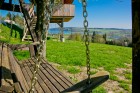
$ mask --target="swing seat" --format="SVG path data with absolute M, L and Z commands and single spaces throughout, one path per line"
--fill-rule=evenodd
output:
M 95 74 L 95 75 L 91 77 L 91 84 L 86 84 L 86 83 L 88 79 L 86 79 L 82 81 L 80 81 L 80 82 L 65 90 L 60 93 L 87 93 L 91 91 L 101 84 L 105 82 L 105 81 L 109 79 L 109 73 L 105 71 L 102 71 Z

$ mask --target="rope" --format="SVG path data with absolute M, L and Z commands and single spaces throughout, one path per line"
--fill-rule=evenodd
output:
M 52 8 L 53 2 L 44 0 L 41 2 L 37 2 L 37 7 L 38 11 L 36 12 L 40 12 L 43 13 L 38 15 L 39 19 L 42 19 L 43 17 L 43 20 L 40 20 L 40 22 L 39 26 L 42 25 L 43 25 L 43 29 L 42 29 L 36 32 L 42 31 L 41 32 L 41 39 L 39 39 L 40 45 L 37 46 L 37 57 L 36 55 L 37 62 L 35 64 L 33 75 L 31 80 L 31 84 L 30 88 L 29 93 L 33 93 L 35 89 L 34 90 L 37 80 L 37 76 L 38 72 L 41 62 L 43 56 L 43 52 L 46 52 L 44 51 L 43 50 L 43 46 L 47 46 L 44 44 L 46 44 L 45 42 L 46 38 L 46 34 L 49 27 L 50 20 L 51 14 L 52 16 L 52 12 L 53 8 L 52 10 L 53 6 Z M 40 9 L 44 8 L 43 9 L 43 10 Z
M 10 40 L 12 35 L 13 25 L 14 14 L 13 12 L 11 16 L 13 18 L 9 19 L 11 20 L 11 25 L 10 23 L 11 27 L 10 25 L 11 30 L 10 28 L 10 34 L 9 38 L 8 43 L 10 43 Z M 15 4 L 16 0 L 14 0 L 13 10 L 12 10 L 14 13 L 15 8 Z

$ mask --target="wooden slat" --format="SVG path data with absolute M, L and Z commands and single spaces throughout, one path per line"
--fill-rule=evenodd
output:
M 42 80 L 42 76 L 40 76 L 40 72 L 38 72 L 37 79 L 38 77 L 38 82 L 40 86 L 43 90 L 45 93 L 52 93 L 52 92 L 45 83 L 43 79 Z M 32 72 L 33 73 L 34 72 L 34 68 L 32 67 L 35 65 L 31 64 L 31 63 L 28 59 L 28 63 L 26 63 Z
M 48 74 L 50 74 L 56 81 L 57 82 L 65 89 L 73 85 L 68 79 L 67 80 L 65 76 L 64 76 L 58 71 L 51 66 L 51 65 L 46 62 L 45 64 L 42 64 L 41 65 L 44 69 L 45 70 L 49 73 Z M 43 62 L 44 63 L 44 59 Z M 34 58 L 34 60 L 35 60 L 35 59 Z M 48 75 L 48 76 L 49 76 L 50 75 Z
M 69 16 L 74 16 L 74 14 L 75 6 L 71 4 L 63 4 L 65 5 L 61 5 L 63 6 L 55 12 L 52 17 L 55 16 L 61 16 L 65 17 L 66 16 L 71 17 Z
M 15 73 L 18 80 L 18 81 L 23 89 L 22 91 L 24 91 L 26 93 L 27 93 L 27 92 L 29 88 L 25 79 L 21 70 L 20 66 L 18 65 L 16 60 L 13 55 L 11 50 L 9 48 L 9 56 L 11 67 L 14 71 L 13 72 Z M 19 85 L 17 84 L 16 84 L 14 85 Z
M 72 83 L 71 80 L 67 78 L 65 77 L 67 76 L 65 76 L 60 72 L 53 67 L 52 68 L 52 64 L 51 66 L 48 62 L 46 62 L 44 58 L 43 58 L 42 62 L 46 64 L 42 64 L 44 67 L 46 65 L 52 72 L 53 70 L 53 74 L 54 72 L 58 77 L 62 78 L 62 79 L 67 85 L 69 87 L 73 85 L 73 81 Z
M 49 72 L 49 74 L 53 76 L 53 77 L 64 89 L 68 88 L 68 85 L 62 80 L 65 79 L 61 77 L 63 76 L 59 76 L 55 73 L 54 72 L 53 70 L 55 69 L 50 69 L 48 66 L 48 65 L 43 64 L 42 66 L 45 70 Z
M 26 93 L 22 91 L 24 90 L 22 90 L 19 82 L 15 82 L 17 83 L 14 83 L 14 88 L 17 93 Z
M 47 68 L 40 68 L 41 70 L 44 74 L 44 76 L 45 74 L 48 79 L 49 79 L 50 83 L 51 81 L 54 86 L 59 92 L 64 90 L 64 88 L 59 84 L 61 83 L 56 80 L 57 77 L 55 78 L 52 72 L 52 71 Z
M 31 80 L 31 79 L 25 68 L 26 65 L 22 65 L 25 67 L 22 67 L 22 71 L 25 78 L 29 87 L 30 90 Z M 39 92 L 35 89 L 35 91 L 33 92 L 37 93 Z M 26 62 L 25 60 L 24 63 Z
M 2 55 L 2 63 L 1 68 L 2 72 L 0 73 L 2 73 L 1 78 L 1 86 L 0 90 L 5 90 L 7 92 L 11 92 L 15 89 L 12 87 L 13 82 L 10 69 L 8 56 L 7 47 L 6 45 L 3 46 Z
M 31 80 L 33 75 L 30 69 L 26 63 L 27 62 L 29 61 L 26 61 L 25 64 L 27 66 L 24 67 L 26 71 L 26 74 L 27 72 L 30 78 L 29 81 L 31 85 Z M 39 93 L 43 93 L 44 92 L 42 88 L 40 86 L 37 80 L 35 87 L 35 88 Z
M 41 78 L 42 78 L 44 82 L 49 88 L 52 92 L 53 93 L 59 93 L 59 92 L 52 83 L 53 82 L 49 81 L 48 77 L 45 77 L 47 76 L 43 73 L 42 68 L 42 66 L 40 66 L 40 69 L 38 73 Z M 34 63 L 33 60 L 29 59 L 31 60 L 29 60 L 31 65 L 32 64 Z M 48 91 L 44 91 L 47 93 L 48 93 Z
M 35 57 L 35 54 L 34 45 L 30 45 L 29 48 L 30 53 L 30 57 Z

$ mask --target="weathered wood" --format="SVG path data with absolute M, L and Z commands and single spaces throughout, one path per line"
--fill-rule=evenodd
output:
M 26 63 L 28 63 L 28 61 L 26 61 L 25 64 L 27 66 L 24 67 L 26 71 L 26 74 L 27 72 L 30 78 L 30 81 L 29 81 L 31 85 L 31 80 L 33 75 L 30 69 Z M 37 81 L 35 87 L 35 88 L 38 92 L 39 93 L 44 93 L 43 89 L 42 88 L 41 86 L 40 88 L 39 81 Z M 37 76 L 37 78 L 38 78 L 38 77 Z
M 45 77 L 51 82 L 56 89 L 58 91 L 60 91 L 55 93 L 59 93 L 62 89 L 63 90 L 65 89 L 59 84 L 60 83 L 55 80 L 57 79 L 53 79 L 55 78 L 51 75 L 49 74 L 51 73 L 48 73 L 52 71 L 47 71 L 47 67 L 45 70 L 43 67 L 40 67 L 40 69 L 42 72 L 43 74 L 44 72 Z M 35 62 L 35 61 L 36 60 L 32 61 Z
M 42 66 L 46 66 L 54 73 L 59 77 L 62 78 L 63 82 L 64 82 L 68 85 L 66 86 L 70 86 L 68 87 L 72 86 L 74 84 L 69 78 L 65 78 L 67 77 L 62 74 L 62 73 L 57 70 L 44 59 L 42 59 Z
M 38 73 L 39 73 L 39 75 L 43 80 L 46 85 L 47 86 L 48 86 L 52 93 L 59 93 L 59 92 L 52 83 L 53 82 L 49 81 L 48 77 L 47 79 L 46 76 L 41 70 L 42 67 L 41 67 Z M 28 60 L 30 61 L 30 64 L 33 64 L 33 62 L 34 64 L 33 59 Z M 46 90 L 45 92 L 47 92 Z
M 13 82 L 10 69 L 9 61 L 8 57 L 7 46 L 5 45 L 3 45 L 2 54 L 2 55 L 1 59 L 2 57 L 1 62 L 2 60 L 1 67 L 1 85 L 0 90 L 4 90 L 6 92 L 12 92 L 14 89 L 12 85 L 13 85 Z
M 35 46 L 31 45 L 29 46 L 30 56 L 31 57 L 35 57 L 35 52 L 34 47 Z
M 74 16 L 74 12 L 75 6 L 71 4 L 64 4 L 62 7 L 53 14 L 52 18 L 56 16 L 58 17 L 59 16 L 64 16 L 62 17 L 68 16 L 68 17 L 72 16 L 73 17 Z
M 29 88 L 25 79 L 21 70 L 20 66 L 18 65 L 16 60 L 13 55 L 11 50 L 9 48 L 9 58 L 11 66 L 11 69 L 13 69 L 13 71 L 16 75 L 17 79 L 18 79 L 16 83 L 20 83 L 18 84 L 13 84 L 16 85 L 15 88 L 16 87 L 18 86 L 17 85 L 21 85 L 20 88 L 21 86 L 23 90 L 21 90 L 25 93 L 27 93 L 27 91 Z M 21 81 L 23 82 L 18 82 Z M 18 90 L 19 90 L 19 89 L 18 88 Z
M 25 68 L 26 65 L 24 65 L 24 67 L 22 69 L 23 74 L 25 78 L 29 88 L 30 90 L 31 80 L 31 79 L 28 73 Z M 37 93 L 37 90 L 35 88 L 35 93 Z M 26 62 L 25 60 L 24 63 Z M 22 82 L 21 80 L 20 82 Z M 29 91 L 29 90 L 28 89 L 28 91 Z
M 38 82 L 40 86 L 43 90 L 43 91 L 47 93 L 51 93 L 52 92 L 45 83 L 43 79 L 42 80 L 42 75 L 41 77 L 39 71 L 37 77 L 38 78 Z M 26 63 L 30 69 L 33 74 L 34 70 L 33 65 L 35 64 L 31 64 L 30 60 L 27 60 L 30 62 Z
M 65 79 L 67 78 L 63 75 L 58 72 L 60 71 L 58 71 L 52 67 L 51 68 L 51 64 L 50 66 L 47 62 L 44 62 L 44 60 L 42 60 L 43 64 L 42 63 L 40 68 L 42 72 L 43 70 L 44 74 L 48 75 L 45 77 L 48 77 L 51 82 L 56 84 L 53 85 L 60 91 L 60 92 L 65 89 L 73 85 L 68 79 Z M 35 62 L 35 59 L 34 60 Z
M 28 29 L 31 34 L 31 36 L 34 42 L 37 42 L 37 37 L 33 27 L 32 28 L 32 24 L 30 18 L 29 19 L 27 15 L 29 15 L 25 13 L 25 10 L 22 4 L 22 0 L 19 0 L 19 1 L 21 8 L 23 14 L 27 25 Z M 34 18 L 34 17 L 33 16 L 33 18 Z
M 14 88 L 17 93 L 22 93 L 26 93 L 24 92 L 23 91 L 21 87 L 19 82 L 17 82 L 13 84 Z

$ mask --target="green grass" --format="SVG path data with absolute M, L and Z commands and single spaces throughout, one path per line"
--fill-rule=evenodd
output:
M 17 27 L 18 26 L 13 25 L 13 27 L 12 36 L 10 36 L 11 31 L 10 26 L 10 24 L 6 26 L 2 24 L 0 24 L 0 42 L 3 42 L 13 44 L 26 44 L 29 42 L 21 42 L 21 39 L 23 31 L 22 29 Z M 9 40 L 9 38 L 10 38 L 10 39 Z
M 18 60 L 23 60 L 29 58 L 30 58 L 30 54 L 29 51 L 25 50 L 21 50 L 23 51 L 14 51 L 13 53 Z
M 132 80 L 132 73 L 131 72 L 126 70 L 124 73 L 125 78 L 131 80 Z
M 124 68 L 127 66 L 123 63 L 127 63 L 129 64 L 131 63 L 132 55 L 132 49 L 127 47 L 116 46 L 110 45 L 91 43 L 90 46 L 91 65 L 92 68 L 104 67 L 103 68 L 108 71 L 112 71 L 116 69 L 114 68 Z M 70 41 L 68 42 L 63 43 L 59 42 L 51 41 L 52 40 L 48 41 L 47 42 L 47 57 L 48 61 L 57 63 L 62 65 L 79 66 L 86 66 L 86 61 L 85 63 L 86 58 L 85 51 L 85 46 L 83 42 Z
M 117 81 L 119 80 L 117 76 L 111 74 L 109 78 L 112 80 Z
M 74 67 L 69 67 L 68 66 L 67 71 L 72 74 L 76 74 L 80 72 L 80 69 L 78 69 Z
M 129 85 L 125 83 L 120 83 L 119 86 L 128 91 L 131 91 Z
M 93 93 L 107 93 L 107 91 L 101 86 L 98 87 L 91 92 Z

